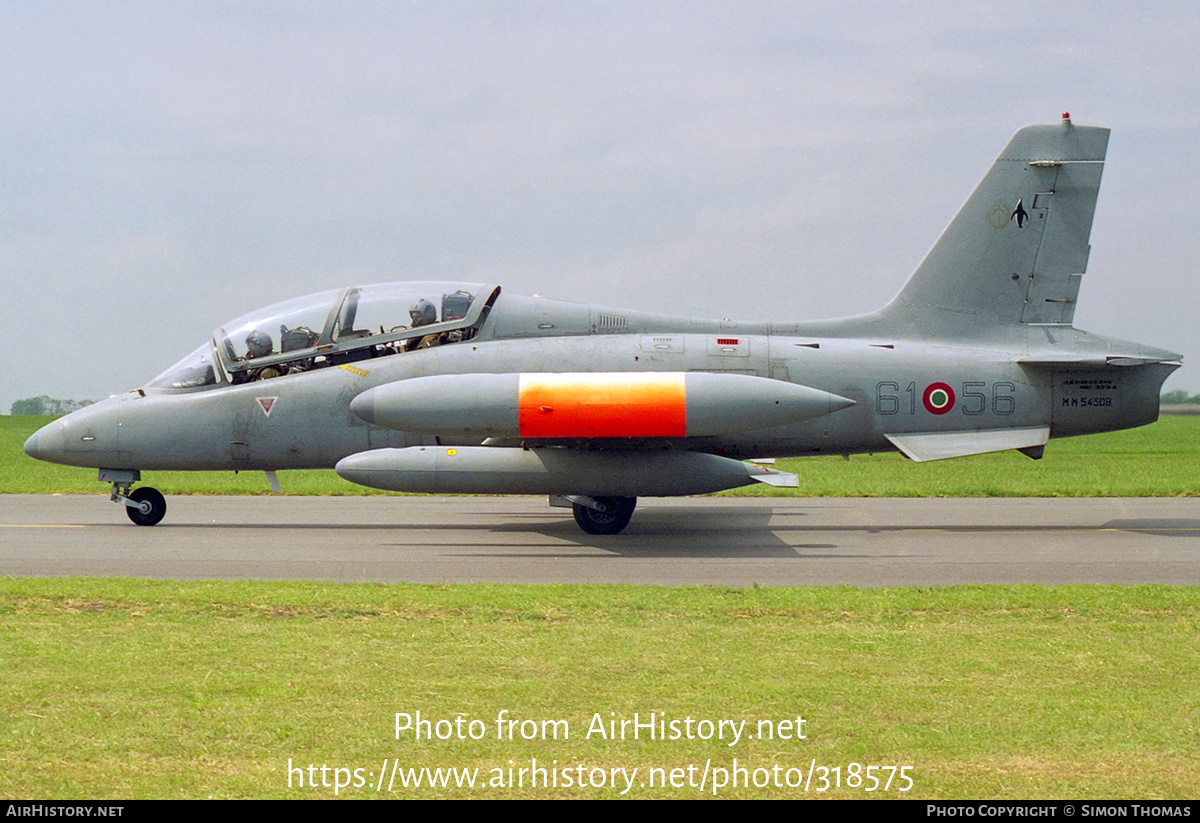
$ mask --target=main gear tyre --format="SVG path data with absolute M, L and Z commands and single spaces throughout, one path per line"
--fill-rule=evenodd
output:
M 596 497 L 595 501 L 605 507 L 603 512 L 579 503 L 573 504 L 573 511 L 576 522 L 585 533 L 599 535 L 614 535 L 620 533 L 628 524 L 636 506 L 637 497 Z

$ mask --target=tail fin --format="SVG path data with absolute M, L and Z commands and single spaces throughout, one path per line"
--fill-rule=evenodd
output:
M 1029 126 L 1016 133 L 985 177 L 896 298 L 880 312 L 884 320 L 917 326 L 925 335 L 981 337 L 1022 324 L 1071 325 L 1075 302 L 1090 250 L 1088 242 L 1109 135 L 1109 129 L 1073 126 L 1066 114 L 1060 125 Z

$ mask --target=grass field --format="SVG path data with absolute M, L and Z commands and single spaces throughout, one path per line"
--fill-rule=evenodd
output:
M 117 580 L 0 580 L 0 718 L 0 797 L 333 797 L 335 779 L 350 783 L 338 797 L 377 797 L 378 773 L 400 768 L 476 769 L 483 785 L 502 777 L 504 786 L 392 788 L 391 797 L 617 797 L 627 785 L 611 786 L 612 769 L 638 769 L 629 797 L 1194 798 L 1200 779 L 1200 709 L 1195 691 L 1200 595 L 1194 587 L 966 587 L 904 590 L 663 588 L 628 586 L 384 586 L 265 583 L 190 583 Z M 601 738 L 593 723 L 647 718 L 650 713 L 679 722 L 679 739 Z M 740 739 L 688 739 L 688 717 L 696 738 L 706 721 L 747 721 Z M 559 787 L 509 786 L 535 761 L 558 771 Z M 478 720 L 479 739 L 437 739 L 436 721 Z M 867 793 L 866 772 L 852 765 L 909 768 L 890 785 Z M 432 721 L 429 741 L 395 731 L 397 712 Z M 736 760 L 753 786 L 712 786 Z M 513 719 L 515 740 L 497 739 L 496 718 Z M 581 769 L 598 787 L 562 786 Z M 647 785 L 674 772 L 682 786 Z M 554 740 L 543 721 L 565 721 Z M 818 766 L 806 792 L 796 781 Z
M 1165 417 L 1151 426 L 1133 430 L 1051 441 L 1040 462 L 1011 452 L 917 465 L 896 453 L 867 456 L 805 458 L 780 461 L 775 467 L 799 474 L 801 488 L 792 491 L 758 484 L 726 494 L 901 497 L 918 496 L 1176 496 L 1200 494 L 1200 417 Z M 108 493 L 108 487 L 96 481 L 95 470 L 57 466 L 27 458 L 21 447 L 27 436 L 52 418 L 0 416 L 0 493 Z M 269 494 L 267 483 L 261 472 L 144 472 L 142 484 L 155 486 L 166 494 Z M 351 484 L 329 471 L 288 471 L 278 473 L 284 494 L 309 495 L 385 494 Z
M 635 769 L 626 797 L 1192 798 L 1200 781 L 1200 702 L 1194 685 L 1200 666 L 1200 591 L 1193 587 L 993 586 L 908 589 L 458 585 L 446 586 L 0 578 L 0 798 L 619 797 Z M 1009 453 L 919 466 L 894 455 L 780 462 L 801 475 L 801 495 L 1195 495 L 1199 418 L 1166 418 L 1141 430 L 1052 442 L 1040 463 Z M 51 466 L 24 457 L 19 445 L 45 418 L 0 418 L 0 492 L 106 492 L 91 470 Z M 262 475 L 155 473 L 144 479 L 167 493 L 267 493 Z M 680 724 L 677 739 L 605 739 L 595 727 L 651 714 Z M 327 472 L 283 472 L 285 493 L 369 494 Z M 402 779 L 409 769 L 460 769 L 442 786 L 401 787 L 395 765 Z M 395 732 L 397 712 L 431 721 L 432 740 Z M 700 739 L 701 721 L 720 724 L 726 739 Z M 517 722 L 509 739 L 497 739 L 500 714 Z M 535 766 L 558 786 L 528 785 Z M 476 789 L 455 785 L 474 774 Z

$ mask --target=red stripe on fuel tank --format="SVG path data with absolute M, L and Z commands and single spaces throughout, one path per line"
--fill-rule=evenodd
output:
M 569 437 L 683 437 L 686 433 L 685 375 L 681 373 L 575 373 L 571 374 L 521 374 L 519 385 L 519 432 L 522 437 L 564 438 Z

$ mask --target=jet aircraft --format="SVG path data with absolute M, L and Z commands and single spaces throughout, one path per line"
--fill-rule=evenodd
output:
M 329 468 L 358 485 L 403 492 L 546 494 L 552 504 L 571 508 L 580 527 L 591 534 L 616 534 L 628 524 L 638 497 L 701 494 L 760 482 L 796 486 L 796 477 L 746 460 L 751 458 L 898 451 L 917 462 L 1013 449 L 1038 460 L 1050 439 L 1134 427 L 1157 420 L 1161 384 L 1181 362 L 1180 354 L 1078 331 L 1073 322 L 1109 133 L 1103 128 L 1075 126 L 1066 114 L 1060 123 L 1019 130 L 896 298 L 870 315 L 818 322 L 707 321 L 515 295 L 494 284 L 409 282 L 347 288 L 289 300 L 224 324 L 209 340 L 148 384 L 55 420 L 28 438 L 24 451 L 38 459 L 96 469 L 135 524 L 154 525 L 165 515 L 165 498 L 151 487 L 132 488 L 145 470 L 262 470 L 277 489 L 276 470 Z

